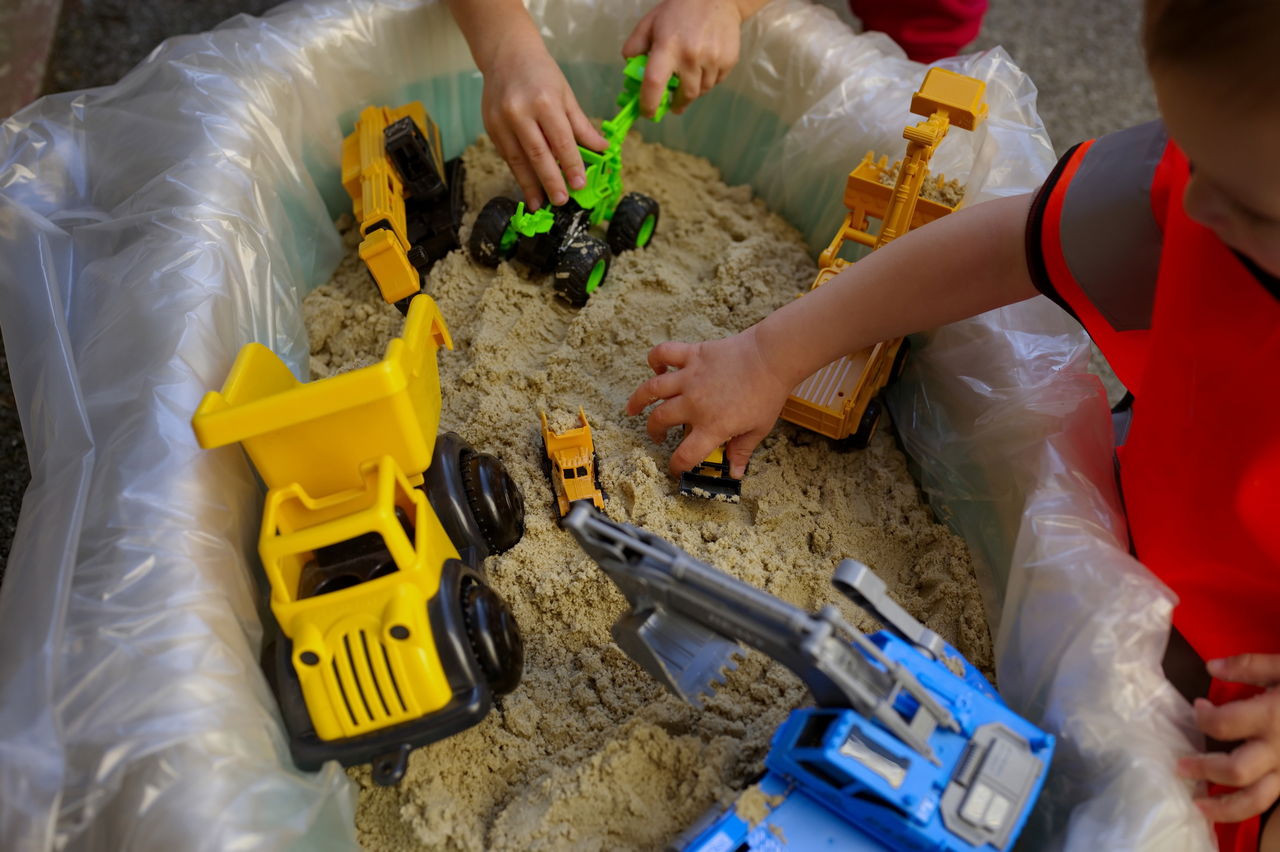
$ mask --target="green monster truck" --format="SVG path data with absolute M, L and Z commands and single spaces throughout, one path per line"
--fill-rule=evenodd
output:
M 523 203 L 504 196 L 493 197 L 477 215 L 467 247 L 473 260 L 491 268 L 511 256 L 539 274 L 554 270 L 554 286 L 558 294 L 575 307 L 582 307 L 604 280 L 613 254 L 648 245 L 658 222 L 660 204 L 654 199 L 638 192 L 622 195 L 621 160 L 623 140 L 639 116 L 639 95 L 647 57 L 639 56 L 629 59 L 624 71 L 624 87 L 616 102 L 620 108 L 614 118 L 602 122 L 602 131 L 609 145 L 600 153 L 578 146 L 587 170 L 585 187 L 572 191 L 566 204 L 527 212 Z M 671 97 L 679 82 L 673 74 L 652 121 L 659 121 L 669 109 Z M 606 241 L 590 234 L 590 228 L 608 220 Z

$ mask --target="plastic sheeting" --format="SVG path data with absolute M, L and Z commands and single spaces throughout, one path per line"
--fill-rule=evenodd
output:
M 307 355 L 299 298 L 330 275 L 342 251 L 331 220 L 346 204 L 339 182 L 339 143 L 362 105 L 422 99 L 442 127 L 450 156 L 480 133 L 480 79 L 445 9 L 408 0 L 302 0 L 259 19 L 239 17 L 210 33 L 169 40 L 116 86 L 43 99 L 3 124 L 0 144 L 0 317 L 33 471 L 0 600 L 0 837 L 18 849 L 317 849 L 354 847 L 354 788 L 335 765 L 310 775 L 291 767 L 275 707 L 256 662 L 263 613 L 253 554 L 261 493 L 240 450 L 200 451 L 188 421 L 204 389 L 220 386 L 239 346 L 254 339 L 274 348 L 301 376 Z M 1126 554 L 1110 478 L 1105 412 L 1098 384 L 1082 375 L 1083 334 L 1042 299 L 934 333 L 895 396 L 895 411 L 937 507 L 970 538 L 982 564 L 991 614 L 1004 613 L 997 632 L 1001 687 L 1016 707 L 1063 736 L 1057 761 L 1031 831 L 1035 848 L 1205 848 L 1210 841 L 1170 771 L 1188 716 L 1159 678 L 1158 661 L 1172 601 Z M 683 117 L 644 128 L 645 136 L 710 158 L 732 182 L 748 182 L 818 248 L 838 220 L 844 176 L 865 150 L 899 151 L 908 100 L 923 72 L 881 35 L 854 36 L 829 13 L 798 0 L 775 0 L 746 26 L 739 68 Z M 977 134 L 953 133 L 933 161 L 940 171 L 970 175 L 970 201 L 1031 190 L 1053 164 L 1028 81 L 999 50 L 948 62 L 951 68 L 987 79 L 991 118 Z M 610 114 L 622 42 L 648 1 L 535 0 L 530 8 L 589 114 Z

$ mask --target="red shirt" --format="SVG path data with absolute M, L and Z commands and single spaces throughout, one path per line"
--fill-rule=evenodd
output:
M 1134 554 L 1179 596 L 1172 622 L 1204 660 L 1247 652 L 1280 654 L 1280 284 L 1187 217 L 1181 201 L 1189 172 L 1187 160 L 1156 123 L 1081 144 L 1065 156 L 1034 202 L 1028 230 L 1029 264 L 1038 287 L 1079 318 L 1135 399 L 1129 435 L 1117 450 L 1120 482 Z M 1257 819 L 1246 823 L 1216 825 L 1221 849 L 1257 850 Z M 1208 698 L 1218 704 L 1256 694 L 1258 688 L 1213 680 Z

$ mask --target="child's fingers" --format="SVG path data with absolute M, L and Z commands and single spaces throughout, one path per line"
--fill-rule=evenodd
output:
M 585 185 L 585 170 L 573 131 L 566 114 L 562 114 L 559 110 L 550 110 L 541 117 L 540 126 L 558 166 L 557 174 L 567 181 L 569 186 L 578 189 Z M 564 199 L 555 203 L 563 203 L 568 200 L 567 195 Z M 548 185 L 549 193 L 553 192 Z
M 1216 659 L 1207 661 L 1207 666 L 1211 675 L 1221 680 L 1265 687 L 1280 685 L 1280 654 L 1264 654 L 1248 653 L 1225 658 Z
M 1268 696 L 1264 694 L 1215 706 L 1208 699 L 1197 698 L 1194 703 L 1193 710 L 1197 726 L 1202 732 L 1215 739 L 1225 742 L 1247 739 L 1267 730 L 1271 715 Z
M 658 108 L 667 83 L 676 67 L 675 59 L 670 50 L 656 49 L 650 53 L 647 63 L 644 78 L 641 85 L 640 98 L 641 111 L 645 116 L 652 117 Z
M 667 434 L 671 428 L 688 422 L 688 406 L 683 396 L 676 396 L 656 406 L 650 413 L 646 422 L 646 430 L 653 443 L 663 443 L 666 439 Z
M 1185 778 L 1208 781 L 1226 786 L 1243 788 L 1259 780 L 1269 773 L 1277 770 L 1277 756 L 1272 746 L 1265 741 L 1256 739 L 1248 741 L 1229 753 L 1219 752 L 1202 754 L 1178 760 L 1178 774 Z
M 734 438 L 729 442 L 725 452 L 730 465 L 730 473 L 733 478 L 740 479 L 744 476 L 747 465 L 754 450 L 764 438 L 767 432 L 757 430 Z
M 625 407 L 626 413 L 633 416 L 638 414 L 650 405 L 660 400 L 669 398 L 679 394 L 683 376 L 677 371 L 658 374 L 641 384 L 632 394 Z
M 652 33 L 656 13 L 656 9 L 644 16 L 638 23 L 624 43 L 622 49 L 622 56 L 627 59 L 646 52 L 651 45 Z
M 531 118 L 519 122 L 515 127 L 515 134 L 525 157 L 552 204 L 563 204 L 568 198 L 560 168 L 540 125 Z
M 1238 822 L 1255 816 L 1263 812 L 1280 797 L 1280 772 L 1272 771 L 1261 779 L 1245 788 L 1224 795 L 1196 798 L 1194 803 L 1211 822 Z
M 542 190 L 536 175 L 527 160 L 522 147 L 513 134 L 504 127 L 491 130 L 491 137 L 499 153 L 506 162 L 522 192 L 527 208 L 532 211 L 537 210 L 541 205 L 543 199 Z
M 709 454 L 722 444 L 722 440 L 703 429 L 692 428 L 673 453 L 669 463 L 669 471 L 674 477 L 691 469 L 697 464 L 707 458 Z
M 676 341 L 667 341 L 652 348 L 649 352 L 647 358 L 650 367 L 656 373 L 664 373 L 671 367 L 684 368 L 692 351 L 692 344 Z
M 681 114 L 687 107 L 703 93 L 703 82 L 705 73 L 703 69 L 692 66 L 688 68 L 680 68 L 680 84 L 676 94 L 674 110 L 677 114 Z
M 568 116 L 575 137 L 578 142 L 586 147 L 596 151 L 602 151 L 608 147 L 608 141 L 587 117 L 575 101 L 569 107 Z

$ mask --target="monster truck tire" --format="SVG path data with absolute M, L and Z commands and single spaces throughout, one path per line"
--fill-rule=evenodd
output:
M 583 307 L 607 275 L 611 255 L 608 245 L 593 236 L 582 236 L 572 241 L 562 253 L 554 275 L 554 286 L 557 293 L 575 307 Z
M 511 250 L 502 251 L 502 238 L 517 208 L 517 203 L 509 198 L 498 196 L 491 199 L 479 213 L 472 228 L 468 242 L 468 251 L 474 261 L 488 267 L 493 268 L 511 254 Z
M 615 210 L 607 231 L 607 242 L 614 255 L 636 248 L 641 248 L 648 244 L 657 226 L 659 215 L 659 204 L 655 199 L 640 193 L 632 192 L 623 197 Z
M 524 651 L 523 641 L 509 606 L 491 587 L 473 577 L 464 578 L 461 590 L 461 601 L 468 638 L 487 683 L 495 695 L 509 694 L 518 685 L 523 671 Z
M 524 530 L 524 504 L 521 492 L 501 461 L 490 454 L 470 452 L 464 455 L 462 462 L 462 475 L 470 510 L 483 536 L 491 554 L 501 553 L 513 547 L 522 537 Z

